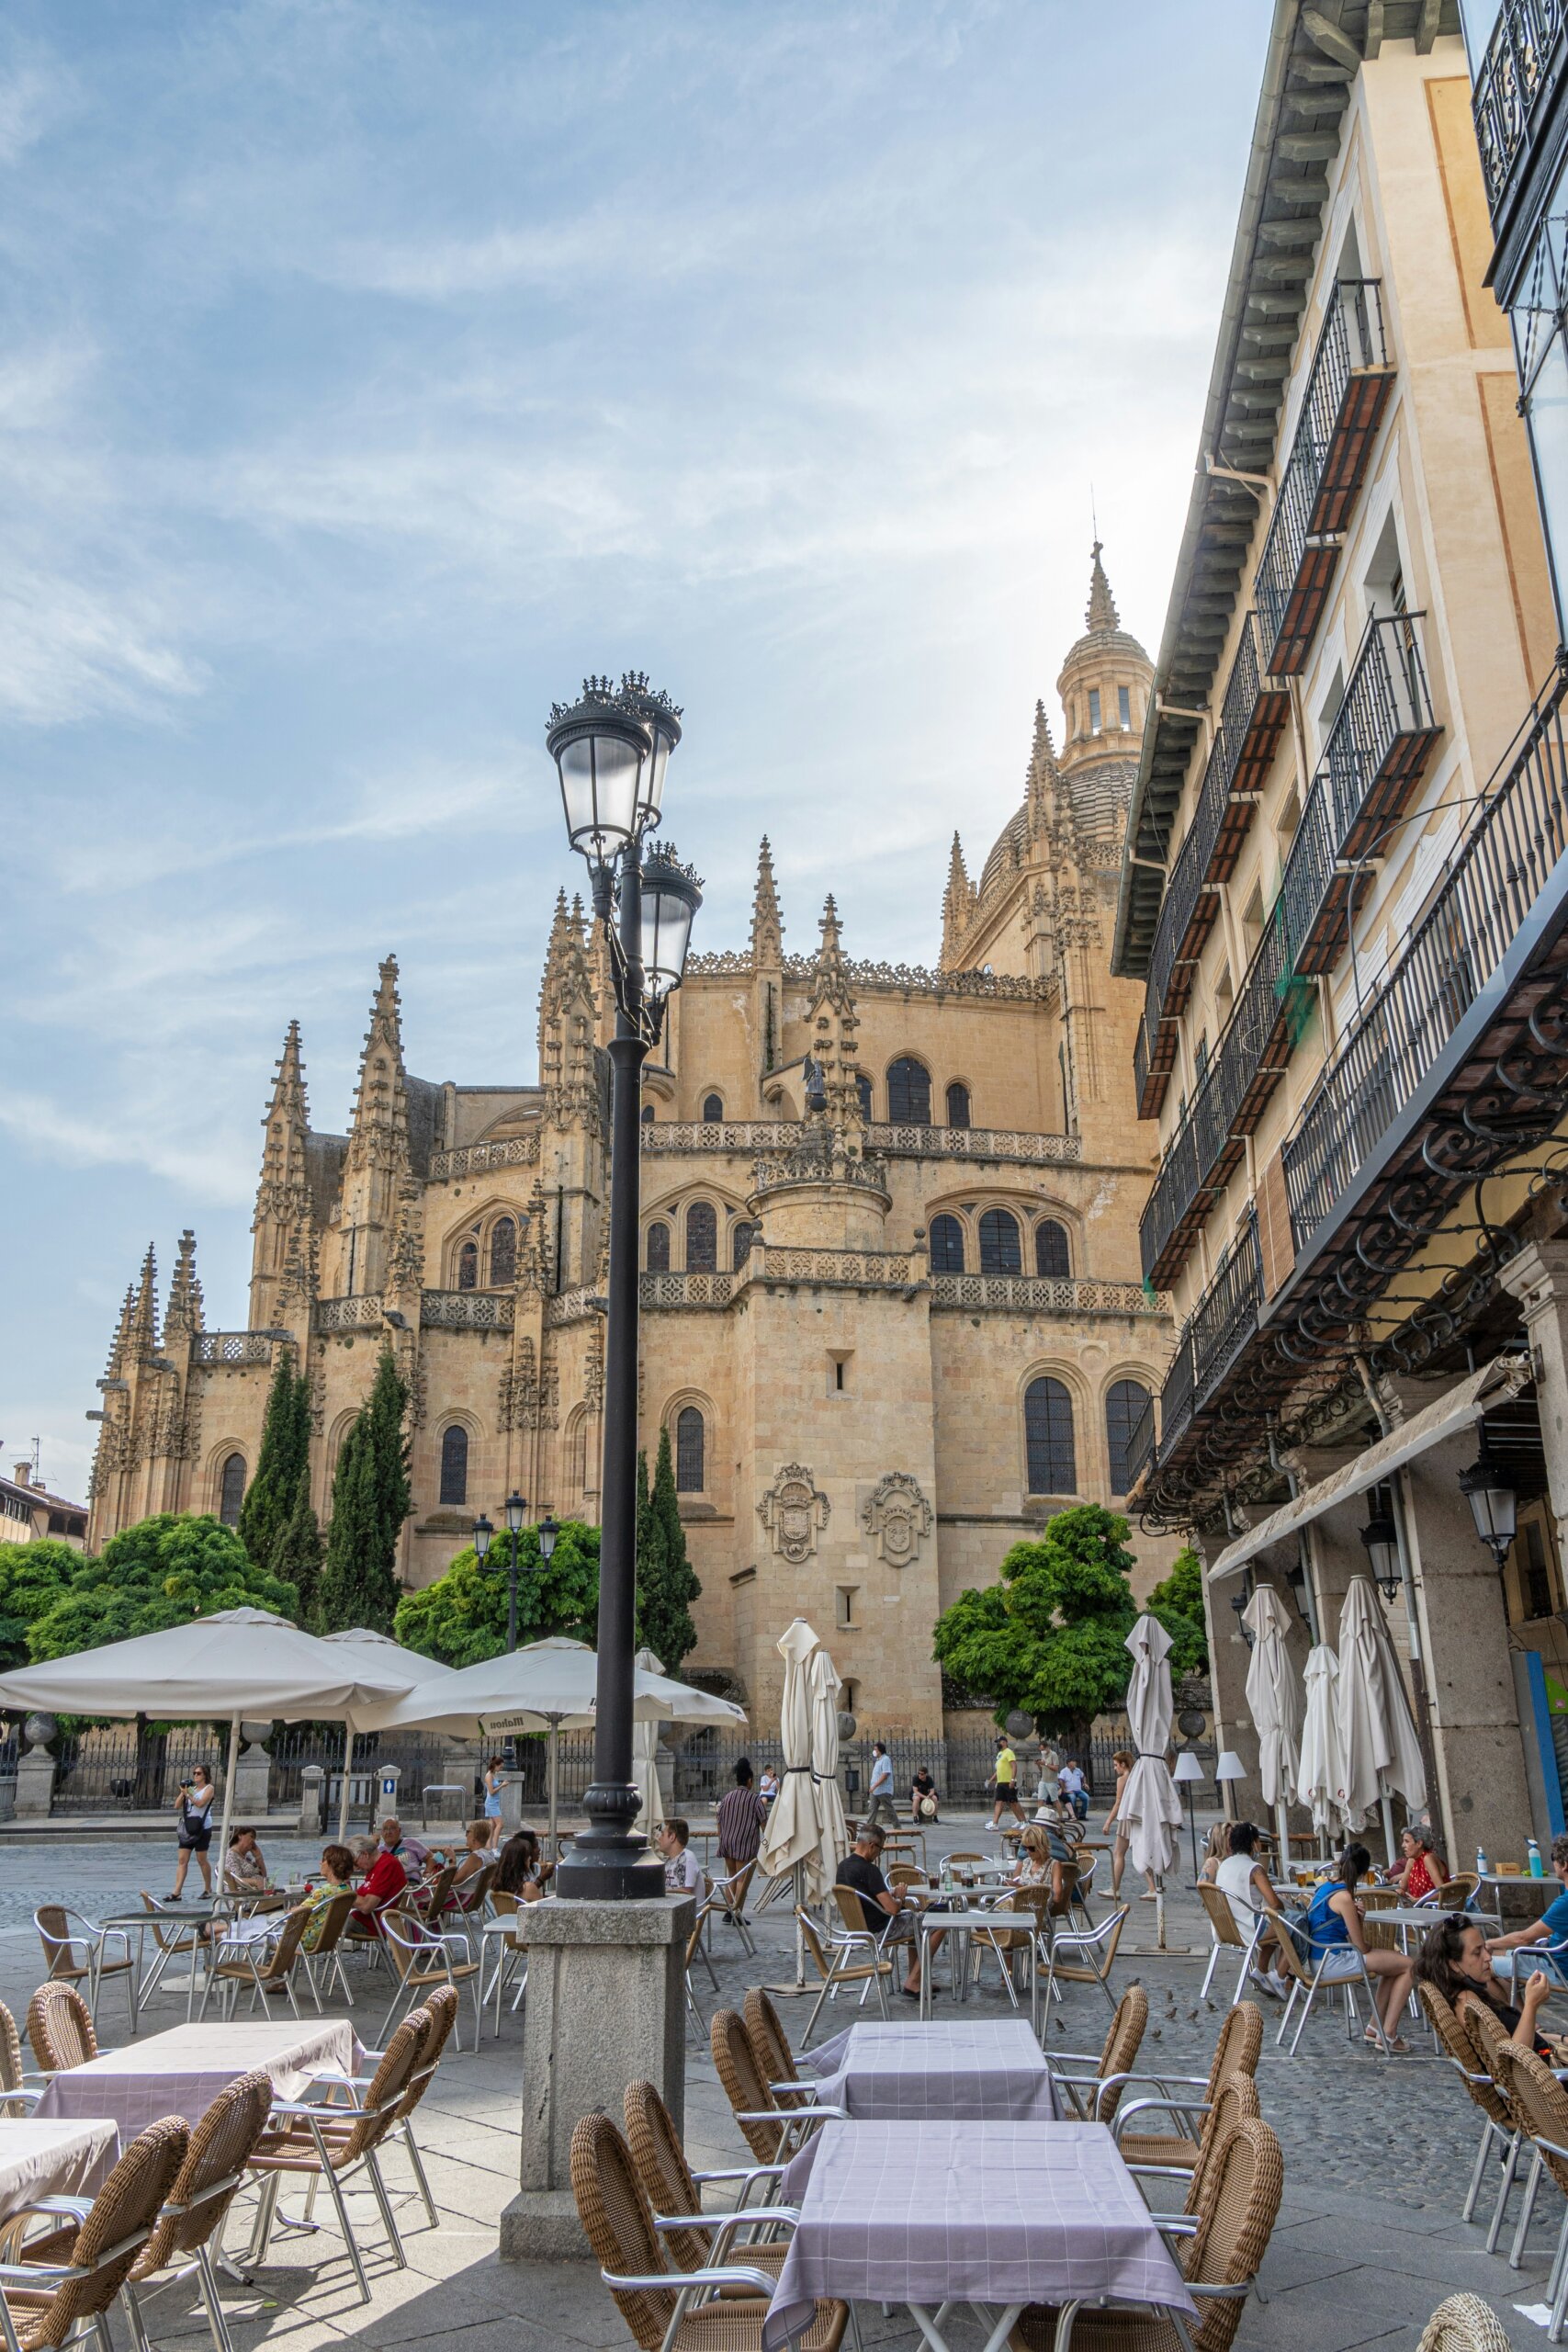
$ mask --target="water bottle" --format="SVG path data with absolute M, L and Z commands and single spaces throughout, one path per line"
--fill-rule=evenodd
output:
M 1545 1873 L 1541 1855 L 1537 1839 L 1532 1836 L 1527 1841 L 1527 1856 L 1528 1874 L 1533 1879 L 1542 1879 Z
M 1478 1879 L 1484 1880 L 1488 1873 L 1489 1868 L 1487 1858 L 1483 1849 L 1478 1848 L 1476 1858 L 1476 1871 Z

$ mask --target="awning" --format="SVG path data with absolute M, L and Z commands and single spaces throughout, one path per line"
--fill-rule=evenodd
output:
M 1529 1383 L 1533 1373 L 1528 1358 L 1510 1355 L 1495 1358 L 1325 1478 L 1292 1499 L 1232 1543 L 1220 1555 L 1207 1572 L 1212 1584 L 1236 1573 L 1260 1554 L 1337 1505 L 1386 1480 L 1404 1464 L 1517 1395 Z

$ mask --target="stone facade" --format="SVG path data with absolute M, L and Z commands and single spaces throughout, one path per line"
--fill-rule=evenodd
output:
M 938 1733 L 943 1721 L 931 1623 L 961 1588 L 990 1579 L 1009 1544 L 1068 1499 L 1114 1500 L 1112 1447 L 1134 1383 L 1156 1386 L 1170 1349 L 1166 1306 L 1137 1281 L 1137 1232 L 1156 1139 L 1135 1118 L 1130 1071 L 1141 990 L 1109 976 L 1110 929 L 1150 662 L 1119 622 L 1096 547 L 1087 630 L 1062 667 L 1063 752 L 1039 705 L 1023 800 L 972 884 L 955 837 L 934 971 L 853 961 L 829 899 L 810 955 L 790 954 L 765 841 L 747 948 L 694 955 L 644 1095 L 642 1441 L 670 1426 L 701 1599 L 694 1665 L 732 1671 L 763 1722 L 778 1702 L 777 1634 L 800 1612 L 829 1640 L 857 1713 L 882 1729 Z M 508 1088 L 424 1083 L 404 1069 L 395 963 L 382 966 L 348 1135 L 311 1130 L 297 1028 L 288 1030 L 266 1118 L 247 1329 L 208 1331 L 187 1233 L 160 1329 L 152 1253 L 127 1298 L 108 1363 L 93 1488 L 93 1543 L 153 1509 L 194 1507 L 232 1517 L 255 1456 L 275 1351 L 299 1350 L 315 1395 L 315 1503 L 326 1514 L 336 1453 L 388 1339 L 412 1389 L 413 1509 L 400 1566 L 410 1587 L 429 1582 L 465 1542 L 474 1514 L 517 1487 L 535 1509 L 596 1518 L 601 1447 L 610 994 L 604 941 L 561 896 L 547 949 L 539 1007 L 539 1083 Z M 1173 1543 L 1145 1544 L 1142 1581 L 1165 1573 Z

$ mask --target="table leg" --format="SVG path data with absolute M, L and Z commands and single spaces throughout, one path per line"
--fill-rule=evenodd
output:
M 945 2301 L 933 2314 L 926 2308 L 911 2302 L 907 2306 L 919 2329 L 930 2352 L 951 2352 L 942 2330 L 942 2324 L 952 2305 Z M 983 2352 L 1001 2352 L 1024 2307 L 1021 2303 L 1004 2308 L 986 2341 Z

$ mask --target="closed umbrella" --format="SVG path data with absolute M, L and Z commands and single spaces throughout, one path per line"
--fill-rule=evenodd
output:
M 659 1726 L 655 1720 L 634 1720 L 632 1776 L 640 1794 L 639 1812 L 644 1828 L 650 1834 L 661 1813 L 657 1770 Z M 662 1662 L 646 1646 L 637 1652 L 634 1662 L 637 1668 L 647 1673 L 663 1675 Z
M 1168 1660 L 1171 1638 L 1156 1619 L 1145 1613 L 1139 1618 L 1124 1642 L 1134 1661 L 1126 1701 L 1127 1719 L 1137 1750 L 1122 1800 L 1118 1823 L 1128 1837 L 1129 1859 L 1134 1870 L 1159 1877 L 1174 1864 L 1181 1809 L 1167 1759 L 1174 1712 Z
M 821 1895 L 827 1883 L 821 1875 L 822 1825 L 813 1769 L 813 1719 L 808 1669 L 811 1657 L 820 1646 L 816 1634 L 803 1619 L 795 1619 L 775 1645 L 785 1664 L 781 1710 L 782 1769 L 780 1792 L 770 1812 L 759 1857 L 763 1875 L 778 1878 L 792 1871 L 799 1873 L 799 1894 Z
M 1243 1623 L 1254 1636 L 1246 1685 L 1246 1696 L 1259 1745 L 1259 1781 L 1265 1806 L 1274 1815 L 1279 1838 L 1280 1869 L 1284 1871 L 1290 1860 L 1288 1806 L 1295 1796 L 1302 1710 L 1302 1692 L 1290 1663 L 1286 1643 L 1289 1622 L 1277 1594 L 1268 1586 L 1258 1587 L 1243 1613 Z
M 1361 1827 L 1375 1806 L 1382 1809 L 1388 1861 L 1395 1859 L 1390 1795 L 1400 1792 L 1413 1815 L 1426 1804 L 1427 1789 L 1419 1743 L 1404 1683 L 1376 1593 L 1369 1578 L 1356 1575 L 1347 1588 L 1339 1626 L 1338 1725 L 1342 1775 L 1339 1798 L 1349 1828 Z
M 1305 1708 L 1296 1782 L 1297 1800 L 1310 1808 L 1314 1828 L 1321 1837 L 1334 1834 L 1345 1825 L 1339 1796 L 1344 1776 L 1338 1732 L 1338 1662 L 1331 1646 L 1319 1643 L 1310 1651 L 1304 1666 Z
M 819 1820 L 818 1863 L 825 1883 L 831 1883 L 850 1845 L 838 1777 L 840 1750 L 838 1719 L 841 1680 L 829 1653 L 819 1645 L 811 1655 L 807 1670 L 812 1731 L 811 1754 L 814 1792 Z
M 411 1682 L 416 1685 L 451 1674 L 451 1667 L 408 1649 L 389 1635 L 366 1628 L 353 1628 L 321 1636 L 328 1647 L 350 1649 L 374 1671 L 379 1667 L 389 1672 L 407 1670 Z M 347 1835 L 354 1741 L 356 1729 L 351 1721 L 345 1724 L 344 1749 L 338 1821 L 338 1841 L 344 1842 Z

